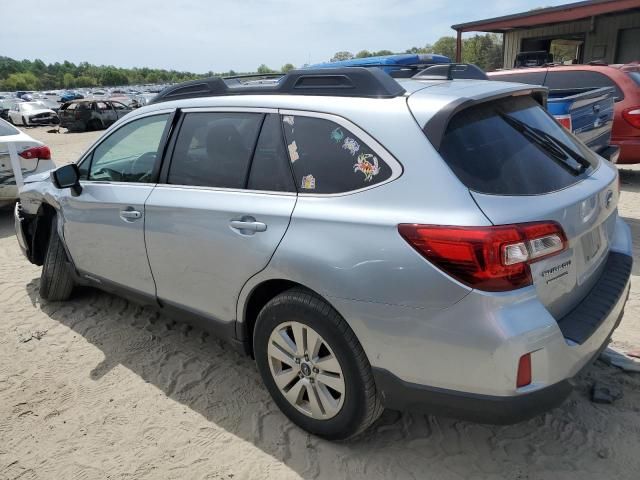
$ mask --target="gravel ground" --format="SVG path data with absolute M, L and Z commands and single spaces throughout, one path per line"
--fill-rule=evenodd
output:
M 89 289 L 80 290 L 68 303 L 46 303 L 37 297 L 40 270 L 21 257 L 14 235 L 11 213 L 3 210 L 0 214 L 0 479 L 229 479 L 233 478 L 422 479 L 637 479 L 640 466 L 640 374 L 629 374 L 598 362 L 580 377 L 576 390 L 562 407 L 525 423 L 500 427 L 389 411 L 359 440 L 347 443 L 330 443 L 311 436 L 291 424 L 278 410 L 263 387 L 253 362 L 202 332 L 114 296 Z M 618 350 L 640 350 L 640 262 L 634 267 L 631 294 L 624 319 L 613 340 Z M 640 168 L 624 168 L 620 213 L 633 228 L 635 259 L 640 258 Z M 53 134 L 35 127 L 27 132 L 50 145 L 58 164 L 74 160 L 100 133 Z M 624 397 L 611 405 L 593 404 L 589 393 L 595 380 L 623 389 Z

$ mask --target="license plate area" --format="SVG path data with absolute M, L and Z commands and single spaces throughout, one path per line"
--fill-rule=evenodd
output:
M 597 258 L 601 252 L 603 241 L 601 232 L 601 228 L 602 227 L 598 226 L 591 231 L 585 234 L 582 238 L 582 244 L 583 256 L 585 265 L 587 265 Z

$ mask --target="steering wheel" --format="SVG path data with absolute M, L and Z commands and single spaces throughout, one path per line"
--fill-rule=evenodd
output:
M 156 156 L 156 152 L 147 152 L 142 155 L 132 162 L 130 170 L 130 176 L 139 175 L 137 167 L 140 163 L 144 168 L 145 163 L 149 162 L 152 167 L 155 162 Z M 145 169 L 145 173 L 141 174 L 137 181 L 142 181 L 150 179 L 153 168 Z

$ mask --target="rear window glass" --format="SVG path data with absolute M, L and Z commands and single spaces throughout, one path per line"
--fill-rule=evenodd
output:
M 628 74 L 637 85 L 640 86 L 640 72 L 635 71 L 633 72 L 627 72 Z
M 0 120 L 0 137 L 4 136 L 15 135 L 19 134 L 19 131 L 8 123 L 1 119 Z
M 571 71 L 549 71 L 546 78 L 545 85 L 551 90 L 569 89 L 573 91 L 577 91 L 581 90 L 585 91 L 597 88 L 606 87 L 612 87 L 615 91 L 615 102 L 624 99 L 624 94 L 615 82 L 605 75 L 598 72 L 582 70 L 573 70 Z
M 531 97 L 509 98 L 472 107 L 457 113 L 449 123 L 440 150 L 442 157 L 462 182 L 470 189 L 482 193 L 506 195 L 531 195 L 547 193 L 565 188 L 581 180 L 590 174 L 597 161 L 591 152 L 571 134 L 565 130 Z M 535 129 L 535 133 L 522 131 L 522 124 Z M 555 143 L 549 145 L 549 135 L 563 144 Z M 558 159 L 558 151 L 564 154 L 564 160 Z

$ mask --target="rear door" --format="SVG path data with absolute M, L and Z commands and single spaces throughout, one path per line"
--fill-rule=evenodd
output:
M 185 111 L 171 146 L 171 160 L 163 165 L 162 183 L 153 190 L 146 203 L 145 237 L 149 259 L 157 287 L 157 296 L 163 304 L 184 309 L 227 324 L 235 319 L 237 297 L 247 280 L 266 266 L 286 231 L 297 198 L 283 142 L 277 111 L 261 109 L 226 110 L 210 109 L 193 109 Z
M 109 102 L 113 108 L 115 112 L 117 119 L 119 119 L 123 117 L 127 114 L 131 112 L 133 110 L 129 107 L 128 107 L 122 103 L 114 101 L 110 102 Z
M 462 182 L 467 186 L 478 205 L 494 225 L 541 221 L 555 221 L 561 225 L 567 237 L 569 249 L 559 254 L 536 262 L 530 266 L 539 298 L 556 318 L 564 316 L 586 295 L 599 277 L 609 250 L 609 242 L 613 235 L 618 196 L 616 170 L 601 160 L 574 136 L 558 125 L 546 111 L 530 97 L 510 97 L 498 101 L 483 103 L 457 113 L 449 123 L 440 148 L 441 156 Z M 531 137 L 519 130 L 516 123 L 507 121 L 509 117 L 554 137 L 564 144 L 567 159 L 562 161 L 550 154 L 548 147 L 532 141 Z M 578 157 L 582 158 L 585 165 L 579 164 Z

